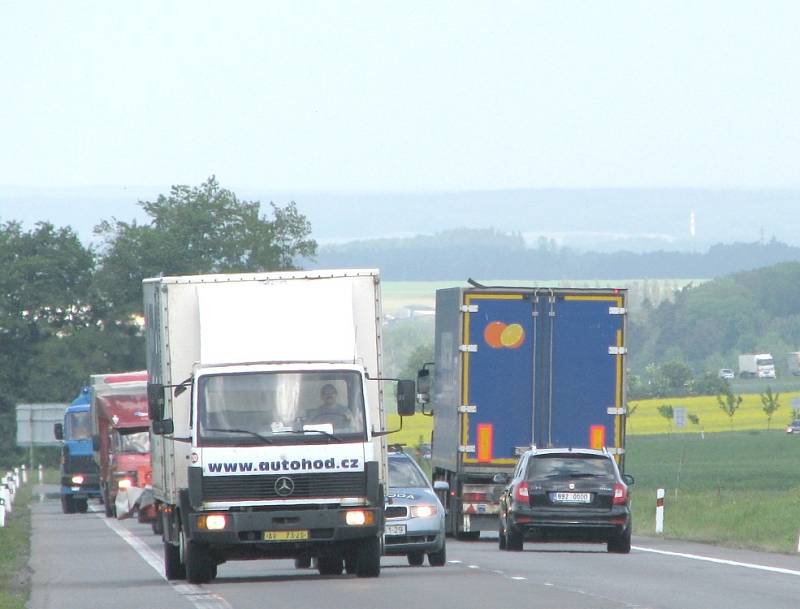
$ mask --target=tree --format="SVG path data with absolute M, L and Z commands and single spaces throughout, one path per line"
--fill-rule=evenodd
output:
M 141 279 L 159 275 L 252 272 L 295 269 L 294 260 L 300 257 L 310 258 L 316 254 L 316 242 L 310 238 L 311 225 L 291 201 L 286 207 L 279 207 L 271 203 L 272 217 L 262 216 L 260 202 L 240 201 L 232 191 L 222 188 L 213 176 L 198 187 L 172 186 L 169 195 L 159 195 L 155 201 L 139 202 L 150 218 L 148 224 L 127 223 L 115 219 L 101 222 L 94 231 L 104 239 L 97 279 L 97 288 L 115 322 L 141 311 Z
M 661 416 L 668 420 L 669 424 L 669 430 L 672 431 L 672 424 L 674 416 L 674 410 L 672 406 L 668 404 L 663 404 L 658 407 L 658 411 Z
M 768 419 L 767 430 L 769 430 L 771 425 L 771 419 L 773 415 L 780 407 L 779 399 L 780 395 L 779 392 L 773 395 L 771 388 L 767 387 L 766 391 L 759 395 L 762 403 L 762 409 Z
M 674 360 L 665 363 L 660 368 L 660 374 L 664 381 L 665 390 L 671 395 L 676 395 L 685 394 L 693 379 L 693 374 L 691 369 L 688 365 L 680 361 Z
M 729 418 L 730 422 L 731 430 L 733 430 L 733 418 L 743 399 L 740 395 L 735 397 L 730 387 L 728 390 L 721 395 L 717 395 L 717 399 L 719 406 Z

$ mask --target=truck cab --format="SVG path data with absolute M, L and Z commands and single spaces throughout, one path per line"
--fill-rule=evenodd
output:
M 60 472 L 60 494 L 63 513 L 87 512 L 88 507 L 88 499 L 100 496 L 98 469 L 93 458 L 91 433 L 92 429 L 91 421 L 89 388 L 85 387 L 65 411 L 63 423 L 55 423 L 54 432 L 55 438 L 62 441 Z

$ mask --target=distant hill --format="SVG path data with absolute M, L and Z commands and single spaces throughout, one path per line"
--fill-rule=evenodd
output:
M 711 278 L 789 261 L 800 261 L 800 248 L 774 240 L 766 242 L 718 244 L 703 252 L 673 251 L 629 252 L 584 252 L 557 246 L 555 242 L 542 239 L 535 247 L 529 247 L 519 233 L 505 234 L 495 230 L 471 230 L 463 229 L 410 238 L 368 240 L 339 245 L 320 246 L 316 261 L 304 261 L 304 266 L 313 268 L 362 267 L 379 267 L 385 280 L 398 281 L 426 281 L 474 278 L 555 280 L 567 279 L 696 278 Z
M 223 187 L 232 189 L 241 199 L 260 201 L 265 208 L 271 201 L 281 206 L 292 200 L 311 222 L 314 236 L 323 246 L 367 239 L 429 235 L 457 229 L 495 229 L 503 233 L 516 233 L 530 246 L 542 236 L 577 251 L 704 251 L 716 243 L 768 241 L 774 236 L 779 241 L 800 246 L 800 190 L 596 189 L 520 189 L 480 191 L 422 192 L 357 192 L 260 189 L 241 189 L 218 176 Z M 49 220 L 57 226 L 71 225 L 86 243 L 92 240 L 92 228 L 102 220 L 114 216 L 122 220 L 145 219 L 137 200 L 152 200 L 160 193 L 168 193 L 169 186 L 153 186 L 99 187 L 48 189 L 0 187 L 0 221 L 21 220 L 29 229 L 38 220 Z M 690 235 L 690 215 L 694 213 L 695 235 Z

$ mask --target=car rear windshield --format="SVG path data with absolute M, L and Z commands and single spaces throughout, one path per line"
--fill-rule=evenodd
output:
M 615 474 L 613 464 L 609 458 L 599 455 L 548 454 L 533 457 L 528 463 L 527 472 L 527 479 L 575 478 L 580 477 L 614 477 Z

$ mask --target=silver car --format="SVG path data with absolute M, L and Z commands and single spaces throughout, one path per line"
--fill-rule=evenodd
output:
M 421 566 L 427 553 L 429 566 L 442 566 L 446 565 L 445 518 L 444 509 L 434 490 L 423 471 L 410 456 L 401 451 L 394 451 L 389 454 L 389 486 L 385 506 L 384 555 L 406 555 L 410 566 Z M 448 487 L 447 482 L 435 482 L 435 489 L 445 491 Z

